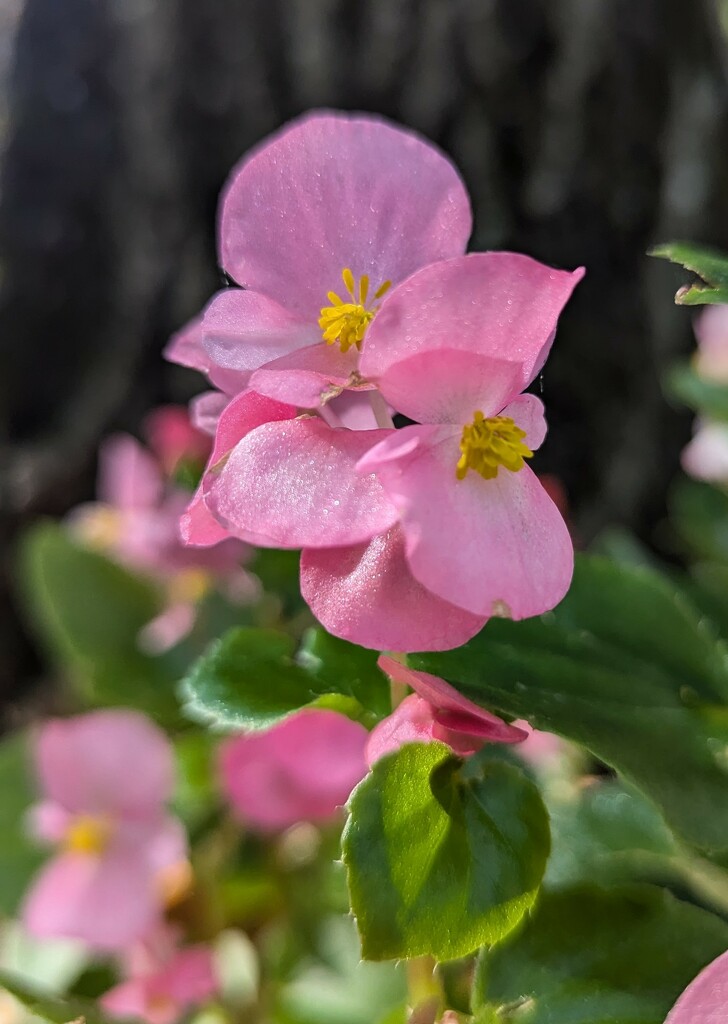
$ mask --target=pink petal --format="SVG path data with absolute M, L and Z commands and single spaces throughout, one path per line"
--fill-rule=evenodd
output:
M 515 473 L 501 468 L 494 479 L 486 480 L 472 470 L 460 481 L 454 474 L 459 455 L 458 437 L 444 435 L 445 428 L 407 427 L 398 432 L 404 445 L 408 435 L 419 442 L 414 450 L 392 459 L 393 440 L 380 445 L 361 462 L 364 472 L 374 468 L 386 491 L 400 511 L 408 564 L 413 575 L 437 596 L 482 617 L 499 614 L 518 619 L 540 614 L 554 607 L 567 592 L 573 569 L 573 549 L 567 528 L 559 512 L 527 465 Z
M 381 721 L 370 733 L 366 748 L 366 760 L 370 767 L 381 758 L 408 743 L 429 743 L 434 741 L 433 731 L 434 723 L 433 709 L 429 703 L 415 694 L 406 697 L 389 716 Z
M 139 634 L 139 644 L 141 649 L 153 655 L 159 655 L 172 648 L 191 632 L 198 612 L 195 605 L 191 603 L 176 603 L 169 606 L 159 615 L 146 624 Z
M 96 711 L 70 718 L 49 720 L 41 727 L 36 746 L 36 762 L 44 795 L 72 812 L 139 817 L 156 817 L 171 794 L 174 781 L 174 765 L 171 747 L 164 733 L 142 714 L 124 710 Z
M 724 1024 L 728 1016 L 728 951 L 711 963 L 697 976 L 680 997 L 666 1019 L 665 1024 Z
M 425 267 L 386 296 L 381 308 L 367 331 L 360 362 L 362 376 L 381 383 L 386 396 L 388 374 L 397 363 L 416 355 L 443 349 L 457 349 L 521 365 L 520 391 L 542 367 L 553 339 L 558 317 L 573 289 L 583 275 L 583 269 L 570 273 L 553 269 L 523 255 L 492 252 L 459 257 Z M 429 416 L 418 419 L 433 421 Z
M 180 1009 L 173 1004 L 167 1005 L 159 1002 L 158 1009 L 150 1008 L 147 978 L 135 978 L 116 985 L 100 997 L 99 1004 L 104 1012 L 110 1017 L 123 1020 L 129 1018 L 133 1020 L 144 1021 L 148 1024 L 175 1024 L 180 1015 Z
M 217 992 L 219 985 L 215 975 L 211 950 L 204 946 L 199 945 L 180 950 L 174 956 L 170 964 L 150 979 L 149 988 L 153 995 L 169 995 L 182 1009 L 205 1001 Z
M 205 500 L 213 515 L 235 535 L 261 545 L 293 548 L 306 547 L 328 547 L 359 542 L 386 530 L 396 520 L 396 511 L 373 475 L 362 475 L 355 472 L 355 466 L 364 453 L 391 432 L 386 430 L 354 431 L 331 428 L 317 417 L 265 424 L 245 436 L 233 450 L 216 479 L 212 481 Z
M 340 288 L 342 269 L 350 267 L 356 277 L 369 273 L 373 290 L 386 280 L 398 282 L 426 263 L 463 252 L 472 227 L 468 197 L 456 170 L 438 149 L 411 133 L 377 118 L 314 113 L 292 123 L 246 158 L 233 172 L 224 197 L 221 214 L 220 241 L 223 266 L 239 284 L 266 294 L 315 324 L 328 291 Z
M 67 810 L 56 803 L 47 800 L 39 803 L 30 808 L 26 818 L 26 825 L 30 834 L 37 839 L 49 843 L 57 844 L 62 841 L 67 831 L 70 822 L 71 816 Z
M 202 325 L 202 338 L 204 347 L 213 365 L 240 373 L 248 374 L 269 362 L 300 348 L 321 342 L 321 332 L 316 324 L 302 319 L 266 296 L 255 291 L 230 288 L 217 294 L 205 310 Z
M 190 403 L 190 419 L 193 425 L 200 431 L 214 438 L 220 416 L 229 401 L 228 396 L 218 391 L 208 391 L 196 396 Z
M 484 623 L 483 617 L 473 615 L 437 597 L 414 579 L 405 560 L 403 538 L 400 529 L 396 527 L 366 544 L 322 550 L 304 549 L 301 560 L 301 593 L 317 619 L 333 634 L 368 648 L 403 651 L 444 650 L 460 646 L 477 633 Z
M 719 382 L 728 382 L 728 305 L 708 305 L 696 318 L 695 331 L 699 346 L 695 356 L 695 368 L 702 377 Z
M 247 433 L 264 423 L 292 418 L 296 412 L 294 407 L 282 404 L 246 390 L 229 402 L 220 414 L 212 452 L 202 481 L 187 510 L 180 520 L 181 537 L 187 545 L 211 546 L 229 537 L 231 533 L 216 521 L 205 504 L 204 489 L 207 475 L 235 446 Z
M 547 431 L 547 427 L 544 414 L 544 406 L 540 399 L 532 394 L 521 395 L 504 408 L 499 415 L 511 418 L 522 429 L 526 432 L 525 444 L 534 452 L 543 444 Z
M 99 472 L 97 491 L 100 500 L 116 509 L 125 510 L 153 507 L 161 500 L 162 482 L 160 471 L 152 455 L 131 436 L 121 434 L 106 438 L 101 447 L 99 457 Z
M 696 479 L 716 483 L 728 481 L 728 424 L 718 423 L 706 423 L 699 426 L 692 440 L 683 450 L 681 460 L 684 470 Z
M 202 316 L 197 316 L 186 324 L 183 328 L 172 336 L 166 346 L 163 353 L 165 358 L 173 363 L 197 370 L 204 374 L 208 373 L 210 366 L 210 360 L 202 344 Z
M 352 430 L 364 430 L 375 429 L 377 425 L 376 418 L 372 408 L 369 396 L 365 391 L 348 390 L 333 399 L 323 407 L 322 414 L 325 418 L 328 414 L 334 417 L 333 425 L 340 425 Z
M 332 711 L 306 710 L 289 717 L 265 733 L 252 733 L 226 741 L 220 752 L 220 768 L 223 787 L 234 809 L 245 822 L 264 830 L 285 828 L 300 820 L 322 821 L 331 818 L 348 797 L 352 789 L 366 773 L 364 749 L 368 734 L 364 727 Z
M 101 857 L 70 853 L 56 856 L 43 868 L 27 895 L 22 913 L 23 925 L 36 937 L 60 937 L 78 939 L 97 949 L 110 951 L 123 948 L 138 939 L 153 923 L 158 907 L 153 875 L 145 859 L 132 850 L 117 849 Z
M 352 375 L 357 368 L 358 354 L 355 348 L 343 354 L 338 347 L 319 344 L 295 351 L 272 362 L 253 373 L 250 383 L 251 388 L 269 397 L 305 408 L 317 408 L 339 390 L 352 386 Z
M 501 742 L 520 742 L 528 737 L 528 732 L 508 724 L 482 707 L 470 701 L 444 680 L 431 674 L 412 669 L 386 655 L 380 655 L 378 666 L 391 678 L 408 686 L 432 706 L 438 722 L 450 730 L 465 732 L 471 736 L 478 736 Z
M 182 406 L 167 405 L 156 408 L 145 418 L 144 431 L 150 447 L 167 473 L 171 474 L 179 462 L 184 459 L 204 461 L 209 454 L 210 448 L 209 438 L 198 430 L 192 423 L 187 409 Z
M 565 748 L 564 741 L 559 737 L 551 733 L 531 728 L 527 722 L 519 720 L 514 725 L 528 731 L 527 739 L 518 747 L 518 753 L 524 760 L 537 767 L 542 767 L 552 762 L 564 752 Z

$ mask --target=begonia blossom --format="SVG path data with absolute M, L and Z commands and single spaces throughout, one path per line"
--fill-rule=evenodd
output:
M 284 829 L 300 821 L 325 822 L 333 818 L 367 770 L 364 752 L 368 734 L 364 727 L 331 710 L 304 709 L 264 732 L 244 734 L 227 740 L 220 749 L 220 774 L 222 787 L 234 811 L 243 822 L 263 832 Z
M 694 358 L 695 371 L 703 378 L 717 383 L 728 383 L 728 305 L 716 304 L 705 307 L 696 319 L 694 327 L 698 346 Z
M 210 551 L 198 551 L 183 544 L 179 521 L 189 502 L 189 493 L 169 479 L 177 467 L 186 460 L 201 467 L 210 448 L 209 438 L 192 427 L 185 410 L 166 406 L 152 413 L 145 428 L 157 458 L 130 435 L 115 435 L 103 443 L 99 458 L 98 501 L 76 508 L 69 519 L 71 530 L 84 543 L 108 554 L 133 571 L 143 573 L 161 585 L 166 601 L 162 613 L 146 626 L 140 638 L 143 645 L 155 651 L 164 650 L 180 640 L 193 626 L 199 601 L 215 586 L 219 587 L 237 604 L 251 600 L 257 593 L 256 581 L 240 567 L 252 552 L 219 528 Z
M 428 263 L 463 253 L 472 227 L 469 198 L 456 169 L 436 147 L 415 134 L 377 117 L 315 112 L 292 122 L 259 146 L 233 170 L 222 198 L 219 228 L 221 264 L 231 279 L 241 286 L 217 293 L 203 314 L 170 341 L 166 357 L 206 373 L 214 385 L 232 396 L 248 382 L 257 392 L 303 407 L 316 407 L 338 389 L 363 386 L 357 375 L 357 361 L 364 335 L 388 289 Z
M 50 720 L 41 727 L 34 752 L 42 800 L 34 809 L 31 821 L 37 837 L 59 848 L 34 881 L 24 903 L 23 922 L 33 936 L 75 938 L 103 951 L 121 949 L 137 939 L 153 925 L 163 911 L 169 872 L 176 873 L 186 862 L 186 840 L 180 822 L 165 810 L 175 781 L 172 748 L 163 733 L 145 716 L 128 710 L 103 710 L 65 719 Z
M 713 961 L 696 977 L 682 994 L 666 1019 L 665 1024 L 724 1024 L 728 1017 L 728 951 Z
M 728 424 L 720 422 L 698 421 L 693 438 L 683 450 L 681 457 L 682 466 L 687 473 L 696 479 L 716 484 L 728 484 Z
M 390 657 L 383 655 L 378 660 L 379 667 L 395 681 L 411 688 L 415 692 L 405 698 L 390 715 L 378 724 L 370 734 L 366 750 L 367 761 L 370 765 L 383 756 L 397 749 L 405 743 L 438 741 L 447 744 L 457 755 L 470 756 L 488 742 L 521 743 L 527 739 L 528 732 L 514 725 L 509 724 L 466 698 L 444 680 L 431 674 L 411 669 Z

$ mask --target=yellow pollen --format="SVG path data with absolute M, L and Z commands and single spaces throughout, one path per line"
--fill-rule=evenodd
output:
M 111 837 L 111 825 L 104 817 L 82 814 L 75 817 L 69 826 L 63 840 L 63 847 L 68 852 L 92 855 L 99 855 L 104 852 Z
M 181 569 L 169 582 L 167 588 L 169 598 L 173 603 L 190 604 L 196 604 L 208 593 L 212 585 L 212 578 L 208 572 L 200 568 Z
M 117 510 L 107 505 L 99 503 L 82 511 L 74 525 L 74 530 L 81 541 L 89 547 L 99 551 L 109 551 L 119 540 L 122 528 L 121 518 Z
M 510 471 L 515 472 L 523 468 L 525 459 L 533 457 L 533 453 L 522 440 L 526 437 L 526 432 L 516 425 L 511 417 L 501 416 L 485 418 L 481 411 L 476 411 L 472 423 L 464 426 L 460 444 L 461 456 L 457 464 L 456 475 L 459 480 L 463 480 L 469 469 L 473 469 L 485 479 L 495 479 L 501 466 Z
M 367 300 L 369 292 L 369 275 L 362 275 L 357 289 L 354 276 L 350 268 L 345 268 L 342 272 L 342 277 L 349 299 L 342 299 L 335 291 L 328 292 L 328 298 L 332 305 L 322 308 L 320 318 L 318 322 L 323 332 L 323 340 L 330 345 L 338 343 L 342 352 L 347 352 L 353 345 L 359 349 L 367 328 L 378 309 L 379 305 L 367 306 Z M 385 281 L 374 293 L 374 299 L 380 299 L 391 286 L 391 281 Z

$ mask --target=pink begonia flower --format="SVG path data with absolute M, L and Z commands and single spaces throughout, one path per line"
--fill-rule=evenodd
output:
M 665 1024 L 724 1024 L 728 1017 L 728 952 L 721 955 L 706 967 L 691 983 L 680 997 L 666 1019 Z
M 566 748 L 565 742 L 558 736 L 550 732 L 534 729 L 525 721 L 517 720 L 512 725 L 525 729 L 528 733 L 523 743 L 518 746 L 517 752 L 523 759 L 536 768 L 544 768 L 555 763 L 558 758 L 563 754 Z
M 169 343 L 166 357 L 206 373 L 217 387 L 232 395 L 248 382 L 260 393 L 302 407 L 316 407 L 341 388 L 362 386 L 355 371 L 362 340 L 386 290 L 426 264 L 463 253 L 472 228 L 469 199 L 461 179 L 450 161 L 432 143 L 377 117 L 328 113 L 309 114 L 286 126 L 244 158 L 231 174 L 222 199 L 219 229 L 221 263 L 228 274 L 241 288 L 224 290 L 214 297 L 201 318 L 191 323 Z
M 243 822 L 262 831 L 282 830 L 300 821 L 325 822 L 334 817 L 338 808 L 346 802 L 352 789 L 365 776 L 367 769 L 364 754 L 368 733 L 364 727 L 335 712 L 328 710 L 304 709 L 264 732 L 241 735 L 227 740 L 220 749 L 220 774 L 222 787 L 235 812 Z
M 153 929 L 151 933 L 128 950 L 124 958 L 126 979 L 105 993 L 100 1000 L 101 1007 L 111 1018 L 144 1020 L 149 1024 L 174 1024 L 190 1009 L 203 1003 L 217 993 L 219 985 L 214 968 L 212 951 L 207 947 L 200 945 L 177 949 L 175 931 L 165 926 Z
M 37 836 L 61 849 L 42 870 L 26 896 L 22 917 L 27 930 L 36 937 L 72 937 L 100 950 L 117 950 L 136 940 L 153 925 L 163 910 L 167 876 L 186 863 L 186 840 L 180 822 L 164 810 L 175 780 L 172 750 L 164 734 L 144 715 L 127 710 L 109 710 L 49 721 L 42 726 L 34 752 L 43 799 L 31 818 Z
M 692 439 L 682 451 L 681 461 L 684 471 L 696 479 L 718 484 L 728 484 L 728 424 L 717 422 L 698 422 L 696 431 Z
M 181 640 L 193 626 L 199 601 L 216 585 L 235 603 L 247 603 L 257 595 L 257 582 L 240 566 L 253 552 L 218 527 L 210 551 L 197 551 L 183 543 L 179 522 L 189 502 L 189 494 L 168 479 L 161 467 L 171 472 L 185 459 L 202 462 L 210 448 L 210 439 L 192 428 L 185 410 L 167 406 L 153 414 L 149 423 L 149 436 L 160 461 L 131 436 L 121 434 L 105 440 L 99 455 L 98 502 L 81 506 L 68 517 L 71 529 L 83 543 L 102 551 L 134 571 L 146 574 L 161 586 L 166 597 L 165 609 L 143 629 L 139 642 L 147 649 L 159 653 Z
M 582 274 L 553 270 L 527 257 L 508 253 L 484 253 L 454 259 L 424 268 L 390 294 L 370 327 L 361 360 L 361 372 L 378 386 L 388 403 L 421 424 L 395 431 L 363 456 L 357 467 L 367 478 L 374 473 L 397 510 L 405 541 L 405 558 L 414 577 L 433 594 L 485 620 L 495 613 L 517 619 L 537 615 L 555 606 L 567 592 L 573 569 L 573 547 L 563 518 L 525 461 L 542 442 L 546 431 L 542 404 L 536 396 L 520 394 L 542 368 L 554 336 L 557 318 Z
M 527 739 L 528 732 L 504 721 L 466 698 L 444 680 L 431 674 L 411 669 L 383 654 L 378 661 L 380 668 L 395 681 L 416 691 L 401 702 L 391 715 L 378 724 L 370 734 L 366 749 L 367 762 L 370 766 L 384 755 L 397 749 L 406 743 L 439 741 L 445 743 L 458 755 L 470 756 L 488 742 L 521 743 Z
M 728 383 L 728 305 L 708 305 L 696 319 L 694 327 L 698 345 L 694 358 L 695 371 L 703 378 L 720 383 Z

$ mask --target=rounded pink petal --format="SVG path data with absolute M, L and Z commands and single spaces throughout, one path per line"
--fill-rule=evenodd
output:
M 506 417 L 510 417 L 526 434 L 524 442 L 532 451 L 536 451 L 542 444 L 548 431 L 544 413 L 544 406 L 540 399 L 530 394 L 521 395 L 504 408 L 499 414 Z
M 193 369 L 206 374 L 210 368 L 210 360 L 202 344 L 202 316 L 200 315 L 191 320 L 170 338 L 164 350 L 164 357 L 171 362 Z
M 728 1018 L 728 951 L 711 963 L 700 973 L 682 994 L 666 1019 L 665 1024 L 723 1024 Z
M 170 604 L 165 610 L 147 623 L 139 633 L 139 645 L 142 650 L 153 655 L 159 655 L 172 648 L 190 633 L 194 625 L 197 613 L 196 604 L 187 602 Z
M 361 375 L 380 384 L 386 396 L 388 374 L 397 363 L 413 356 L 441 349 L 457 349 L 521 365 L 520 390 L 532 379 L 542 366 L 552 342 L 558 318 L 573 289 L 583 275 L 583 271 L 565 272 L 548 267 L 526 256 L 502 252 L 470 254 L 425 267 L 387 295 L 367 332 L 360 361 Z
M 706 423 L 699 426 L 693 438 L 683 450 L 681 460 L 684 470 L 696 479 L 716 483 L 728 482 L 728 424 L 718 423 Z
M 171 747 L 164 733 L 141 713 L 124 710 L 101 710 L 66 719 L 53 719 L 41 726 L 36 745 L 36 763 L 44 796 L 72 812 L 138 818 L 155 817 L 171 794 L 174 782 L 174 762 Z
M 479 631 L 485 620 L 441 599 L 421 585 L 410 572 L 404 556 L 404 542 L 400 529 L 396 527 L 362 545 L 321 550 L 304 549 L 301 559 L 301 593 L 316 618 L 334 635 L 368 648 L 403 651 L 445 650 L 461 646 Z
M 370 733 L 366 748 L 366 760 L 370 767 L 382 757 L 408 743 L 428 743 L 434 740 L 433 731 L 434 723 L 433 708 L 427 701 L 414 694 L 406 697 L 389 716 L 381 721 Z
M 220 766 L 222 785 L 233 807 L 243 820 L 261 829 L 283 829 L 300 820 L 322 821 L 332 817 L 348 797 L 352 789 L 366 773 L 364 750 L 368 734 L 364 727 L 332 711 L 305 710 L 290 717 L 266 732 L 249 734 L 231 739 L 221 747 Z
M 133 1020 L 144 1021 L 148 1024 L 175 1024 L 180 1015 L 180 1009 L 171 1002 L 157 1001 L 157 1007 L 150 1006 L 147 978 L 134 978 L 117 984 L 100 997 L 99 1004 L 102 1010 L 110 1017 L 123 1020 L 128 1018 Z
M 219 986 L 215 975 L 212 952 L 209 948 L 199 945 L 180 950 L 174 956 L 170 963 L 148 981 L 151 994 L 169 996 L 181 1007 L 185 1008 L 205 1001 L 217 992 Z
M 357 366 L 357 352 L 354 348 L 343 354 L 338 347 L 321 344 L 317 344 L 306 348 L 300 349 L 271 363 L 255 372 L 251 377 L 250 386 L 260 393 L 280 401 L 289 402 L 303 408 L 317 408 L 342 389 L 352 386 L 352 375 Z M 371 385 L 362 385 L 369 390 Z
M 132 436 L 119 434 L 106 439 L 101 446 L 99 457 L 99 473 L 97 491 L 100 501 L 121 510 L 143 509 L 156 506 L 162 496 L 162 480 L 159 468 L 151 454 Z
M 221 210 L 220 243 L 223 266 L 240 285 L 263 292 L 287 308 L 315 323 L 329 290 L 339 291 L 342 269 L 350 267 L 355 276 L 370 274 L 372 291 L 386 280 L 398 282 L 426 263 L 463 253 L 472 227 L 468 197 L 457 171 L 440 151 L 416 135 L 377 118 L 315 113 L 291 123 L 240 164 L 229 179 Z
M 458 437 L 443 435 L 444 428 L 408 427 L 401 430 L 403 444 L 408 434 L 420 442 L 412 451 L 391 459 L 387 441 L 362 461 L 365 470 L 375 468 L 379 450 L 382 454 L 376 473 L 400 513 L 406 544 L 406 555 L 412 574 L 433 593 L 479 616 L 502 615 L 518 619 L 540 614 L 554 607 L 567 592 L 573 570 L 573 545 L 560 513 L 528 466 L 514 472 L 501 468 L 495 478 L 487 481 L 471 469 L 461 481 L 454 472 L 459 456 Z
M 171 474 L 181 459 L 187 459 L 203 461 L 208 457 L 210 450 L 210 441 L 207 435 L 199 431 L 191 421 L 187 407 L 173 405 L 159 406 L 147 415 L 144 425 L 144 432 L 150 447 L 167 474 Z
M 206 493 L 205 502 L 215 517 L 237 536 L 255 543 L 288 548 L 327 547 L 358 542 L 388 529 L 398 514 L 374 476 L 355 473 L 356 464 L 366 451 L 389 434 L 387 430 L 356 431 L 333 429 L 317 417 L 265 424 L 246 435 L 236 446 Z
M 380 655 L 378 666 L 391 678 L 410 687 L 433 707 L 437 720 L 448 729 L 464 732 L 471 736 L 479 736 L 501 742 L 521 742 L 529 735 L 526 731 L 508 724 L 482 707 L 470 701 L 444 680 L 431 674 L 412 669 L 386 655 Z
M 298 349 L 321 341 L 321 333 L 317 326 L 295 315 L 265 295 L 246 289 L 229 288 L 217 294 L 205 310 L 202 323 L 202 339 L 204 348 L 213 365 L 248 374 L 271 361 Z
M 208 391 L 196 396 L 190 403 L 189 409 L 191 422 L 198 430 L 214 438 L 220 416 L 229 401 L 228 396 L 218 391 Z
M 62 937 L 80 940 L 95 948 L 108 951 L 122 949 L 138 939 L 152 924 L 159 910 L 153 874 L 145 857 L 128 848 L 116 848 L 102 856 L 68 853 L 53 858 L 42 870 L 27 894 L 22 913 L 23 924 L 31 934 L 39 938 Z

